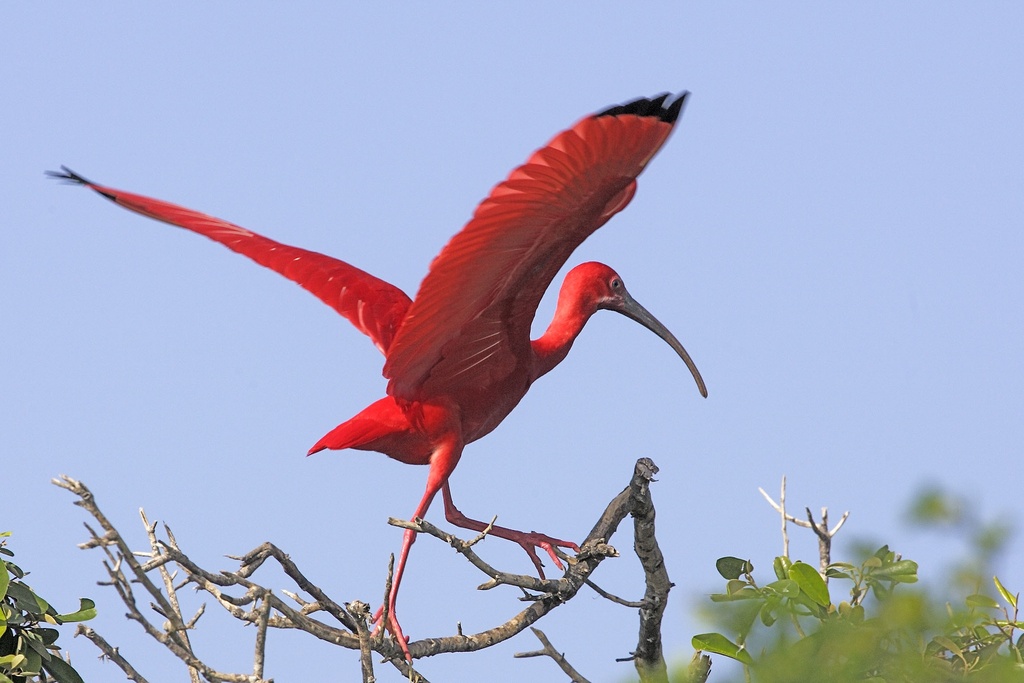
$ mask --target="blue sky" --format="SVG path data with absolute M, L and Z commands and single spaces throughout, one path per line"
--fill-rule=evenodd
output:
M 105 511 L 143 546 L 136 510 L 170 523 L 181 544 L 212 569 L 267 539 L 277 543 L 339 600 L 378 601 L 387 559 L 402 537 L 384 519 L 413 512 L 427 472 L 363 451 L 302 455 L 323 433 L 382 395 L 381 356 L 348 323 L 301 289 L 206 240 L 130 214 L 89 193 L 45 180 L 41 172 L 64 164 L 99 182 L 195 207 L 283 241 L 340 257 L 413 293 L 430 260 L 493 186 L 548 138 L 588 113 L 635 97 L 688 89 L 694 95 L 674 136 L 642 177 L 633 204 L 583 245 L 568 264 L 600 259 L 617 269 L 633 294 L 684 342 L 708 383 L 709 399 L 701 400 L 684 365 L 654 336 L 620 316 L 599 313 L 588 325 L 565 363 L 538 383 L 498 431 L 469 447 L 451 482 L 456 501 L 467 514 L 579 540 L 644 455 L 662 467 L 654 492 L 662 546 L 675 584 L 664 631 L 672 655 L 687 658 L 695 604 L 716 586 L 714 559 L 726 554 L 749 556 L 764 568 L 781 548 L 776 519 L 756 491 L 789 476 L 791 505 L 852 511 L 844 536 L 883 540 L 936 573 L 958 549 L 941 538 L 908 532 L 901 515 L 916 488 L 930 481 L 985 500 L 984 515 L 1021 519 L 1024 351 L 1024 124 L 1024 9 L 1011 3 L 703 4 L 522 3 L 445 6 L 314 3 L 105 5 L 4 5 L 0 12 L 0 81 L 5 92 L 0 143 L 0 316 L 4 321 L 0 434 L 6 501 L 1 527 L 15 531 L 11 545 L 39 591 L 63 608 L 85 594 L 100 601 L 98 628 L 155 681 L 182 680 L 177 663 L 144 640 L 103 587 L 99 554 L 79 551 L 84 515 L 48 479 L 65 472 L 91 485 Z M 424 539 L 414 549 L 400 604 L 403 627 L 415 638 L 487 628 L 520 609 L 513 590 L 476 593 L 481 577 L 444 546 Z M 632 668 L 612 661 L 635 645 L 635 614 L 586 594 L 540 624 L 577 667 L 596 681 L 620 681 Z M 516 680 L 564 681 L 551 661 L 510 659 L 536 643 L 525 634 L 484 654 L 440 657 L 421 665 L 430 680 L 474 680 L 500 667 Z M 278 681 L 305 680 L 327 668 L 356 675 L 354 655 L 277 634 L 267 666 Z M 638 597 L 642 581 L 628 535 L 619 534 L 622 556 L 594 577 L 609 591 Z M 247 666 L 249 631 L 199 645 L 224 669 Z M 118 679 L 81 639 L 67 643 L 86 679 Z M 491 539 L 481 549 L 499 567 L 526 572 L 530 566 L 519 548 Z M 1007 586 L 1024 587 L 1020 536 L 999 569 Z M 793 553 L 813 558 L 814 540 L 797 536 Z M 537 316 L 540 330 L 554 307 L 550 296 Z

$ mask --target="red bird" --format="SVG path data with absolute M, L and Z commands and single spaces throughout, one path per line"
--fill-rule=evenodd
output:
M 583 263 L 570 271 L 562 284 L 553 320 L 541 338 L 530 340 L 531 325 L 543 293 L 577 246 L 630 202 L 637 188 L 636 178 L 669 137 L 688 97 L 685 93 L 636 100 L 587 117 L 551 140 L 491 191 L 470 220 L 433 261 L 414 301 L 394 286 L 338 259 L 273 241 L 241 227 L 180 206 L 98 185 L 66 169 L 48 175 L 84 185 L 129 210 L 199 233 L 291 279 L 329 305 L 369 337 L 386 357 L 383 373 L 388 380 L 387 395 L 323 436 L 308 452 L 348 448 L 377 451 L 405 463 L 429 466 L 426 490 L 412 517 L 423 518 L 438 490 L 442 491 L 447 521 L 480 532 L 486 525 L 463 516 L 452 503 L 448 480 L 466 445 L 491 432 L 517 405 L 533 382 L 564 359 L 590 316 L 600 309 L 616 311 L 638 322 L 665 340 L 683 360 L 706 398 L 705 384 L 685 349 L 669 331 L 629 295 L 616 272 L 601 263 Z M 407 643 L 396 614 L 396 599 L 415 532 L 406 530 L 388 602 L 375 615 L 376 626 L 390 630 L 409 658 Z M 579 549 L 576 544 L 534 532 L 527 533 L 496 526 L 488 533 L 521 544 L 543 577 L 542 564 L 535 549 L 542 548 L 561 569 L 555 547 Z

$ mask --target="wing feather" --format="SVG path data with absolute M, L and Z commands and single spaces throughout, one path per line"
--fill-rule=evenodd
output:
M 63 167 L 63 172 L 49 172 L 52 177 L 84 185 L 123 207 L 135 212 L 203 235 L 297 283 L 350 321 L 355 327 L 368 336 L 385 355 L 411 302 L 408 296 L 398 288 L 345 262 L 326 255 L 277 242 L 234 224 L 181 206 L 99 185 Z
M 635 179 L 670 135 L 688 93 L 683 93 L 667 104 L 668 95 L 623 104 L 584 119 L 553 138 L 499 184 L 477 208 L 468 224 L 447 244 L 434 261 L 387 354 L 384 372 L 389 381 L 388 393 L 400 399 L 415 400 L 473 390 L 502 381 L 528 355 L 533 316 L 545 290 L 577 245 L 628 204 L 635 189 Z

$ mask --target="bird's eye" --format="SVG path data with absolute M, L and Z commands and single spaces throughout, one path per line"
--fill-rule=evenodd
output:
M 619 279 L 613 279 L 610 284 L 611 288 L 615 290 L 621 288 L 621 283 Z

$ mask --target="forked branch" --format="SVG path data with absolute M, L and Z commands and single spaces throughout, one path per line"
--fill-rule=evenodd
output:
M 427 682 L 406 660 L 394 639 L 372 635 L 368 623 L 370 608 L 364 601 L 337 602 L 304 575 L 287 554 L 268 542 L 235 559 L 239 565 L 234 571 L 207 571 L 188 557 L 165 524 L 162 539 L 156 526 L 141 513 L 149 547 L 145 552 L 132 551 L 127 541 L 97 506 L 93 493 L 83 484 L 64 475 L 53 483 L 77 495 L 76 505 L 83 507 L 99 525 L 98 531 L 86 525 L 91 537 L 80 548 L 101 548 L 108 577 L 102 584 L 113 586 L 134 621 L 185 665 L 193 682 L 266 683 L 264 665 L 268 635 L 274 629 L 298 629 L 331 644 L 359 651 L 362 681 L 374 681 L 372 654 L 380 655 L 408 680 Z M 530 604 L 505 622 L 475 634 L 462 633 L 410 642 L 408 646 L 413 660 L 438 654 L 477 651 L 511 638 L 578 594 L 604 559 L 619 555 L 607 542 L 626 515 L 633 514 L 637 553 L 644 567 L 647 589 L 640 603 L 619 602 L 640 607 L 640 640 L 631 657 L 639 670 L 665 668 L 661 653 L 660 624 L 670 584 L 654 534 L 654 510 L 648 487 L 658 468 L 646 457 L 637 462 L 630 484 L 611 501 L 583 543 L 577 557 L 569 558 L 562 578 L 546 580 L 500 571 L 483 560 L 473 549 L 474 541 L 464 541 L 422 520 L 391 522 L 447 542 L 489 578 L 480 589 L 509 585 L 524 590 Z M 236 619 L 255 626 L 253 666 L 250 673 L 221 672 L 198 655 L 188 632 L 195 629 L 207 605 L 186 615 L 178 591 L 191 584 Z M 295 584 L 296 590 L 275 592 L 255 582 L 252 577 L 269 560 L 273 560 Z M 145 679 L 120 653 L 91 628 L 79 630 L 133 681 L 145 683 Z M 136 591 L 145 592 L 149 608 L 141 606 Z
M 816 522 L 810 508 L 805 508 L 806 518 L 798 518 L 788 513 L 785 508 L 786 492 L 786 477 L 783 475 L 780 490 L 780 499 L 777 504 L 760 486 L 758 490 L 771 506 L 780 514 L 783 540 L 783 555 L 789 557 L 789 542 L 787 528 L 787 523 L 791 522 L 799 526 L 811 529 L 819 539 L 819 570 L 824 577 L 827 568 L 831 561 L 831 545 L 832 539 L 838 532 L 848 518 L 850 513 L 845 511 L 839 521 L 833 528 L 829 529 L 828 524 L 828 507 L 821 507 L 821 522 Z

